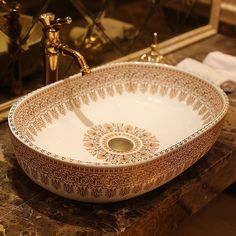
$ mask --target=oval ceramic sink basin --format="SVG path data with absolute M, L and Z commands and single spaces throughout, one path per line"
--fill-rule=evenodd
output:
M 169 66 L 145 63 L 130 62 L 103 66 L 95 69 L 89 74 L 83 77 L 77 75 L 38 90 L 24 97 L 13 106 L 9 115 L 9 124 L 12 135 L 12 139 L 17 159 L 21 167 L 32 180 L 48 190 L 65 197 L 82 201 L 95 202 L 107 202 L 123 200 L 145 193 L 165 183 L 181 173 L 202 157 L 216 141 L 222 125 L 222 121 L 228 109 L 228 101 L 226 96 L 220 88 L 198 77 Z

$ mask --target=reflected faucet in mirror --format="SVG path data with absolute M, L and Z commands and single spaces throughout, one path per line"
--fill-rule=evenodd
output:
M 69 24 L 73 21 L 70 17 L 62 18 L 55 19 L 55 15 L 52 13 L 46 13 L 41 15 L 39 20 L 44 26 L 43 30 L 43 34 L 42 43 L 44 52 L 45 72 L 45 85 L 55 82 L 59 80 L 58 72 L 59 60 L 60 54 L 64 56 L 68 55 L 74 58 L 78 62 L 81 67 L 82 76 L 83 75 L 90 73 L 90 69 L 86 62 L 84 58 L 79 52 L 72 49 L 67 45 L 62 43 L 60 39 L 60 32 L 59 27 L 62 25 Z
M 17 2 L 7 2 L 3 0 L 1 0 L 0 3 L 0 7 L 1 7 L 7 11 L 9 13 L 5 16 L 6 20 L 5 25 L 5 30 L 9 38 L 8 48 L 8 52 L 10 55 L 10 59 L 11 61 L 8 66 L 8 71 L 9 73 L 7 75 L 10 82 L 11 93 L 16 96 L 22 94 L 22 78 L 20 68 L 20 64 L 18 55 L 16 55 L 20 53 L 20 39 L 22 27 L 19 21 L 19 10 L 21 9 L 21 5 Z
M 20 3 L 14 2 L 7 2 L 4 0 L 0 0 L 0 6 L 5 9 L 5 10 L 9 12 L 13 11 L 17 11 L 18 12 L 21 8 L 21 7 Z

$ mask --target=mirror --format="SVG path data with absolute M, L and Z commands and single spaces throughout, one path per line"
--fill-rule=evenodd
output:
M 91 67 L 114 61 L 120 61 L 137 60 L 144 53 L 148 52 L 153 39 L 153 33 L 157 32 L 161 53 L 165 54 L 216 33 L 218 24 L 218 19 L 220 7 L 220 0 L 131 0 L 127 1 L 121 0 L 101 0 L 97 1 L 89 0 L 72 0 L 68 1 L 44 0 L 35 1 L 19 0 L 17 2 L 7 1 L 0 1 L 0 6 L 1 10 L 0 15 L 0 59 L 1 63 L 0 80 L 0 121 L 6 119 L 9 108 L 15 102 L 17 98 L 44 85 L 43 59 L 41 46 L 42 28 L 41 24 L 37 22 L 38 16 L 42 13 L 51 11 L 58 17 L 72 16 L 73 21 L 71 25 L 61 26 L 60 34 L 63 42 L 82 53 Z M 60 56 L 59 76 L 61 79 L 80 72 L 80 68 L 71 58 Z

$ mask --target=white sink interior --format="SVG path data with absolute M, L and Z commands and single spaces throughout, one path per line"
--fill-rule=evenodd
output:
M 185 102 L 181 102 L 168 96 L 161 96 L 160 94 L 142 93 L 141 92 L 131 93 L 125 92 L 121 95 L 117 94 L 115 96 L 104 99 L 99 99 L 95 102 L 91 102 L 87 105 L 82 106 L 81 109 L 77 109 L 73 111 L 68 111 L 65 116 L 60 117 L 58 120 L 54 120 L 53 124 L 47 125 L 47 128 L 42 130 L 35 138 L 34 144 L 45 150 L 63 156 L 84 161 L 98 161 L 102 162 L 105 160 L 99 160 L 95 157 L 89 154 L 83 145 L 83 138 L 88 129 L 93 125 L 109 123 L 119 123 L 130 124 L 146 130 L 152 133 L 158 140 L 160 144 L 159 151 L 165 149 L 181 141 L 198 130 L 204 125 L 200 115 L 198 115 L 198 111 L 194 111 L 191 106 L 187 106 Z

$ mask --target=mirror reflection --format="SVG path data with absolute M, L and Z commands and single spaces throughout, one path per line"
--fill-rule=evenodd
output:
M 0 60 L 1 64 L 0 79 L 0 104 L 9 100 L 27 93 L 44 85 L 43 58 L 41 43 L 42 33 L 42 25 L 38 21 L 39 15 L 45 12 L 52 12 L 58 17 L 63 18 L 69 15 L 74 21 L 69 25 L 60 25 L 60 35 L 62 42 L 77 50 L 82 53 L 91 67 L 103 64 L 150 46 L 152 42 L 154 32 L 157 32 L 159 42 L 166 40 L 178 35 L 208 24 L 209 20 L 211 5 L 211 1 L 191 0 L 132 0 L 126 1 L 122 0 L 100 0 L 96 1 L 90 0 L 75 0 L 65 1 L 47 0 L 33 1 L 21 0 L 17 1 L 0 0 Z M 69 57 L 60 56 L 59 77 L 60 79 L 79 72 L 80 68 L 76 62 Z

